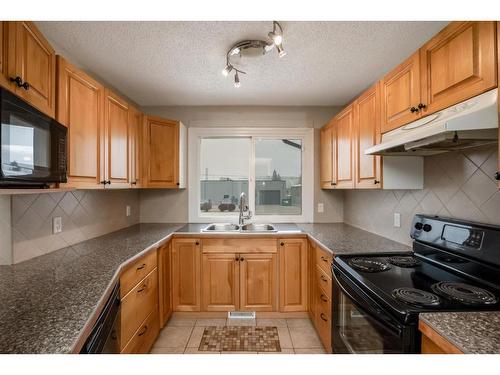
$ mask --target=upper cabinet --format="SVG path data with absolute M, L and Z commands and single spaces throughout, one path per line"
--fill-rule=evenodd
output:
M 183 124 L 178 121 L 168 120 L 152 116 L 145 116 L 144 121 L 143 135 L 144 155 L 144 177 L 143 186 L 154 188 L 185 188 L 186 139 L 186 130 Z
M 0 70 L 1 74 L 0 83 L 7 88 L 49 116 L 55 117 L 55 91 L 56 65 L 56 58 L 54 50 L 32 22 L 22 21 L 10 22 L 2 21 L 0 28 L 0 38 L 1 42 L 0 53 Z
M 336 117 L 335 126 L 334 149 L 336 149 L 336 158 L 334 158 L 334 179 L 336 188 L 350 188 L 354 187 L 354 110 L 354 106 L 350 105 L 339 114 Z
M 334 125 L 334 118 L 329 124 L 320 130 L 320 173 L 321 187 L 325 189 L 329 189 L 335 187 L 334 172 L 333 168 L 334 162 L 334 143 L 333 145 L 335 128 Z
M 129 140 L 130 162 L 130 181 L 131 187 L 136 188 L 142 187 L 142 146 L 143 113 L 138 110 L 134 107 L 130 106 L 128 111 L 129 119 Z
M 424 45 L 420 50 L 420 70 L 422 99 L 421 104 L 423 116 L 440 110 L 489 90 L 497 85 L 496 68 L 495 34 L 496 30 L 495 22 L 453 22 Z
M 355 187 L 360 188 L 380 188 L 381 184 L 381 156 L 365 155 L 363 151 L 375 145 L 379 142 L 380 134 L 380 85 L 376 84 L 360 96 L 354 103 L 355 113 L 354 125 L 355 153 Z
M 105 186 L 101 183 L 105 177 L 104 155 L 105 151 L 104 112 L 104 105 L 105 89 L 100 83 L 69 63 L 64 58 L 57 56 L 57 120 L 68 127 L 68 186 L 80 188 L 99 188 Z
M 386 132 L 417 119 L 419 111 L 417 106 L 420 102 L 420 73 L 419 52 L 416 52 L 409 58 L 384 77 L 381 81 L 382 107 L 382 132 Z

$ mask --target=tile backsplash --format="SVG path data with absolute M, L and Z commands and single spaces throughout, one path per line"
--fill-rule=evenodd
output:
M 68 192 L 21 195 L 12 196 L 11 224 L 12 228 L 12 262 L 16 263 L 92 238 L 135 224 L 139 222 L 139 192 L 135 190 L 112 190 L 108 191 L 86 190 L 76 190 Z M 63 232 L 56 234 L 52 234 L 52 221 L 54 217 L 62 217 Z M 131 206 L 131 215 L 126 217 L 126 205 Z
M 500 225 L 500 192 L 496 181 L 493 176 L 498 169 L 498 150 L 495 146 L 460 152 L 446 153 L 424 158 L 424 190 L 382 190 L 378 191 L 362 190 L 354 190 L 346 191 L 344 197 L 344 222 L 395 240 L 403 243 L 410 244 L 409 232 L 413 215 L 417 213 L 432 214 Z M 397 228 L 393 226 L 393 217 L 396 212 L 401 213 L 401 227 Z

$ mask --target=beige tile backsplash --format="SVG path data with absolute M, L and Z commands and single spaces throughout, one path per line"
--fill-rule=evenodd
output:
M 139 192 L 134 190 L 113 190 L 107 191 L 85 190 L 77 190 L 69 192 L 22 195 L 12 196 L 11 222 L 12 226 L 12 262 L 16 263 L 92 238 L 135 224 L 139 222 Z M 58 216 L 62 217 L 63 231 L 58 234 L 52 234 L 52 219 Z M 126 216 L 126 205 L 131 205 L 131 216 Z
M 432 214 L 500 225 L 500 191 L 493 176 L 498 167 L 498 150 L 495 146 L 462 152 L 447 153 L 424 158 L 424 190 L 383 190 L 379 191 L 359 190 L 346 191 L 344 198 L 344 221 L 350 224 L 406 244 L 410 243 L 409 233 L 413 215 L 417 213 Z M 396 229 L 393 225 L 393 217 L 396 212 L 401 213 L 401 227 Z

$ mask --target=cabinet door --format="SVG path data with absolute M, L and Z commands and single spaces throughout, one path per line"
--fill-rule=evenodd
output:
M 166 324 L 172 313 L 172 294 L 171 271 L 172 268 L 171 263 L 171 243 L 167 243 L 158 250 L 158 256 L 159 280 L 160 281 L 159 288 L 159 299 L 160 321 L 160 326 L 162 327 Z
M 332 122 L 320 130 L 320 171 L 321 187 L 324 189 L 330 189 L 334 188 L 335 179 L 334 172 L 335 155 L 334 142 L 334 129 L 335 131 L 333 120 Z
M 142 136 L 143 114 L 131 105 L 129 108 L 129 132 L 130 168 L 129 175 L 130 173 L 131 186 L 134 188 L 138 188 L 142 187 L 142 165 L 141 167 L 142 159 Z
M 16 22 L 16 76 L 21 77 L 23 81 L 29 84 L 28 89 L 16 87 L 16 94 L 22 97 L 41 111 L 52 117 L 55 117 L 55 86 L 56 64 L 56 58 L 54 50 L 32 22 L 21 21 L 23 22 Z
M 15 77 L 15 22 L 0 21 L 0 85 L 10 90 L 15 92 L 16 87 L 14 83 L 10 81 L 10 77 Z
M 382 102 L 382 121 L 381 128 L 383 133 L 387 132 L 415 120 L 419 118 L 418 104 L 420 103 L 420 80 L 419 53 L 418 51 L 384 77 L 381 82 Z
M 179 136 L 180 126 L 179 122 L 166 120 L 150 116 L 147 116 L 145 120 L 145 160 L 147 181 L 145 183 L 147 187 L 155 187 L 174 188 L 179 186 Z
M 308 264 L 307 239 L 280 239 L 279 256 L 279 308 L 281 312 L 302 311 L 307 311 L 308 293 Z
M 220 254 L 212 253 L 210 254 L 203 254 L 202 273 L 202 311 L 230 311 L 237 310 L 239 306 L 239 273 L 240 263 L 238 254 Z
M 423 115 L 432 113 L 482 93 L 495 87 L 497 82 L 496 74 L 495 29 L 495 22 L 453 22 L 428 42 L 420 49 L 421 63 L 421 81 L 422 103 L 426 106 Z
M 261 311 L 276 311 L 276 288 L 277 284 L 276 277 L 276 254 L 261 253 L 263 254 L 241 254 L 240 269 L 240 310 Z
M 201 285 L 200 281 L 201 271 L 201 253 L 199 240 L 187 238 L 185 239 L 173 239 L 172 244 L 172 295 L 173 311 L 200 311 L 201 304 L 200 289 Z
M 105 104 L 105 121 L 106 143 L 106 149 L 105 153 L 106 157 L 106 178 L 108 182 L 107 188 L 126 188 L 130 187 L 129 170 L 129 150 L 128 125 L 129 121 L 128 116 L 128 103 L 112 92 L 106 89 Z
M 57 113 L 57 120 L 68 127 L 68 181 L 67 186 L 79 188 L 103 188 L 102 182 L 104 178 L 104 87 L 86 74 L 69 63 L 58 55 L 57 62 L 57 88 L 58 92 Z
M 336 118 L 336 141 L 335 141 L 337 153 L 336 154 L 336 174 L 336 188 L 354 188 L 354 164 L 353 160 L 354 154 L 354 113 L 353 106 L 351 105 L 343 110 Z
M 379 142 L 380 134 L 380 104 L 379 85 L 377 84 L 360 96 L 355 103 L 355 177 L 355 188 L 381 188 L 381 156 L 364 155 L 365 150 L 375 145 Z

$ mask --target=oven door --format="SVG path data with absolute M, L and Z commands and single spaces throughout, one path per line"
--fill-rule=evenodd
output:
M 418 328 L 414 325 L 405 326 L 396 320 L 375 301 L 344 275 L 335 265 L 333 271 L 334 276 L 332 314 L 333 321 L 332 328 L 332 347 L 334 353 L 372 354 L 385 353 L 413 353 L 419 350 Z

